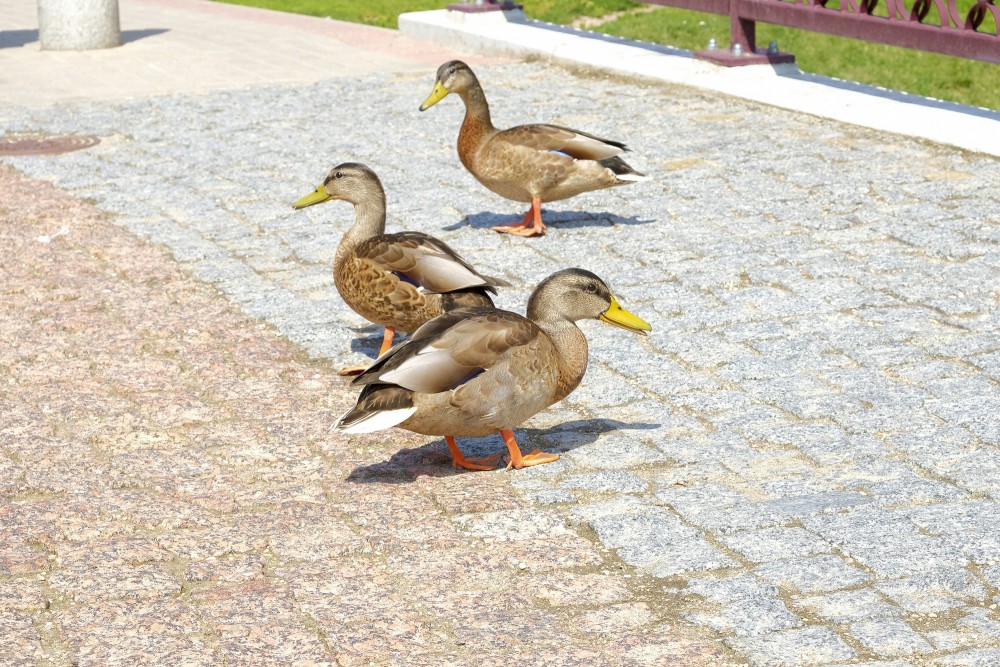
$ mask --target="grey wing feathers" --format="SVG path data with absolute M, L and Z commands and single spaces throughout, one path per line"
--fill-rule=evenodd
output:
M 495 287 L 508 284 L 504 281 L 480 274 L 445 243 L 431 236 L 417 232 L 403 232 L 376 237 L 358 247 L 356 254 L 384 266 L 390 271 L 400 274 L 430 292 L 443 293 L 472 288 L 480 288 L 495 294 Z
M 574 158 L 600 161 L 620 154 L 629 150 L 624 143 L 601 138 L 588 133 L 556 125 L 544 124 L 521 125 L 502 132 L 496 138 L 538 150 L 563 152 Z
M 353 382 L 357 384 L 393 384 L 415 391 L 434 393 L 448 390 L 498 363 L 510 349 L 525 344 L 538 334 L 538 327 L 522 316 L 506 311 L 489 308 L 461 308 L 435 318 L 419 328 L 407 342 L 388 352 Z

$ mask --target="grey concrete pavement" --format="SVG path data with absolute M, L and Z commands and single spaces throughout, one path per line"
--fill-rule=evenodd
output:
M 349 206 L 334 203 L 295 212 L 289 206 L 340 160 L 370 163 L 386 184 L 391 229 L 418 229 L 440 236 L 481 268 L 513 282 L 498 298 L 501 306 L 521 311 L 535 282 L 560 267 L 580 265 L 606 278 L 626 306 L 652 323 L 655 332 L 644 340 L 596 323 L 584 326 L 592 344 L 590 369 L 581 387 L 562 404 L 532 420 L 519 434 L 529 446 L 564 453 L 559 463 L 500 475 L 517 489 L 522 510 L 540 518 L 533 530 L 549 539 L 580 535 L 614 551 L 629 575 L 657 594 L 652 608 L 615 611 L 634 621 L 660 603 L 703 631 L 715 633 L 752 665 L 973 665 L 1000 665 L 1000 537 L 1000 335 L 1000 163 L 992 158 L 682 88 L 559 69 L 542 63 L 476 65 L 499 125 L 544 119 L 624 140 L 634 149 L 629 161 L 652 181 L 545 206 L 550 235 L 530 241 L 492 234 L 487 227 L 520 215 L 520 207 L 486 192 L 460 166 L 453 148 L 462 112 L 456 99 L 416 112 L 432 83 L 430 68 L 403 69 L 130 100 L 0 106 L 0 124 L 11 131 L 82 132 L 103 137 L 95 149 L 58 156 L 4 159 L 18 169 L 96 203 L 130 231 L 167 247 L 183 269 L 217 287 L 232 302 L 333 367 L 362 360 L 376 351 L 378 333 L 342 305 L 329 276 L 333 249 L 352 218 Z M 487 541 L 508 539 L 525 528 L 499 512 L 448 519 L 464 534 Z M 462 444 L 476 451 L 498 450 L 498 438 Z M 435 438 L 405 439 L 410 445 L 438 448 Z

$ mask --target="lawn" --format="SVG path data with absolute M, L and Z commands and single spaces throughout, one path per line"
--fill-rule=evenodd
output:
M 970 60 L 758 23 L 756 39 L 758 46 L 766 46 L 770 40 L 776 40 L 782 50 L 795 54 L 798 66 L 805 71 L 1000 110 L 1000 65 Z M 722 16 L 671 8 L 658 8 L 648 13 L 638 10 L 595 28 L 609 34 L 661 43 L 692 50 L 705 48 L 709 38 L 714 37 L 721 46 L 728 45 L 729 19 Z M 964 10 L 972 4 L 972 0 L 959 0 L 958 6 Z
M 1000 65 L 910 50 L 759 23 L 757 27 L 758 46 L 775 39 L 782 50 L 795 54 L 798 64 L 803 70 L 919 94 L 1000 110 Z M 581 17 L 602 17 L 617 13 L 621 15 L 592 29 L 610 34 L 660 43 L 692 50 L 704 48 L 711 36 L 724 48 L 728 43 L 728 17 L 671 8 L 643 5 L 627 0 L 522 0 L 528 17 L 566 25 Z M 445 0 L 226 0 L 234 3 L 394 28 L 399 13 L 442 8 Z M 958 6 L 963 13 L 975 0 L 958 0 Z M 985 30 L 996 30 L 989 18 Z
M 323 17 L 384 27 L 396 28 L 398 13 L 444 8 L 447 0 L 222 0 L 230 3 Z M 600 17 L 614 12 L 634 9 L 638 5 L 630 0 L 538 0 L 524 3 L 529 17 L 555 23 L 568 24 L 579 16 Z

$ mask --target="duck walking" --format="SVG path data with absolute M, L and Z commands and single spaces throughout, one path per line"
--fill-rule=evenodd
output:
M 423 112 L 451 93 L 458 94 L 467 109 L 458 139 L 458 153 L 463 165 L 479 182 L 492 191 L 511 200 L 530 203 L 530 208 L 519 224 L 491 227 L 494 231 L 528 237 L 544 235 L 547 229 L 541 218 L 541 203 L 565 199 L 586 192 L 646 180 L 645 176 L 632 168 L 619 156 L 629 149 L 621 142 L 601 138 L 584 132 L 552 124 L 531 124 L 500 130 L 493 126 L 485 94 L 476 76 L 465 62 L 454 60 L 440 66 L 432 92 L 419 107 Z
M 379 357 L 374 364 L 352 382 L 364 386 L 355 406 L 339 419 L 334 427 L 346 433 L 367 433 L 395 426 L 426 435 L 444 436 L 455 467 L 477 470 L 494 469 L 500 454 L 481 459 L 466 459 L 455 442 L 455 436 L 482 437 L 499 431 L 509 451 L 509 467 L 519 468 L 556 461 L 559 455 L 536 450 L 523 456 L 511 431 L 535 414 L 569 395 L 583 379 L 588 361 L 588 342 L 576 322 L 591 317 L 642 335 L 651 330 L 650 324 L 621 307 L 599 276 L 579 268 L 558 271 L 539 284 L 530 297 L 526 316 L 490 307 L 470 307 L 453 310 L 430 321 L 418 329 L 409 340 Z
M 367 166 L 357 163 L 343 163 L 333 168 L 320 186 L 311 193 L 294 202 L 293 208 L 300 209 L 331 200 L 343 200 L 355 205 L 355 222 L 341 240 L 335 254 L 333 271 L 336 288 L 349 307 L 366 319 L 385 328 L 380 356 L 391 347 L 396 330 L 412 332 L 429 320 L 454 308 L 493 306 L 490 294 L 496 294 L 495 287 L 510 285 L 506 281 L 479 273 L 443 241 L 423 233 L 409 231 L 385 234 L 386 204 L 384 189 L 377 175 Z M 365 366 L 342 368 L 340 375 L 355 375 L 364 370 Z

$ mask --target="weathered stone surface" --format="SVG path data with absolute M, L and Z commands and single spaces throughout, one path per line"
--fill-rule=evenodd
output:
M 92 207 L 0 165 L 0 182 L 14 195 L 9 209 L 0 209 L 0 248 L 14 258 L 15 288 L 6 283 L 3 305 L 27 318 L 57 318 L 63 330 L 95 332 L 63 343 L 74 354 L 89 353 L 97 362 L 55 366 L 60 384 L 55 388 L 41 365 L 51 336 L 20 335 L 19 374 L 0 377 L 27 391 L 4 394 L 5 415 L 13 425 L 3 446 L 16 477 L 0 503 L 0 663 L 14 665 L 239 664 L 396 665 L 620 664 L 614 633 L 635 633 L 626 643 L 634 664 L 655 664 L 656 656 L 673 656 L 687 664 L 727 664 L 727 649 L 704 638 L 655 592 L 652 579 L 633 576 L 603 547 L 578 533 L 559 512 L 527 507 L 506 473 L 455 474 L 439 444 L 408 434 L 349 440 L 330 432 L 331 414 L 349 404 L 353 393 L 326 362 L 311 361 L 297 348 L 226 304 L 214 290 L 187 277 L 161 252 L 109 222 Z M 56 248 L 27 242 L 63 215 L 74 220 L 74 237 Z M 66 280 L 46 282 L 49 269 L 67 272 Z M 72 285 L 72 298 L 52 297 L 64 285 Z M 649 652 L 639 649 L 638 636 L 651 639 Z
M 87 132 L 103 139 L 85 153 L 4 159 L 0 213 L 0 415 L 0 605 L 21 659 L 123 665 L 144 654 L 162 663 L 312 660 L 318 664 L 528 664 L 646 665 L 720 662 L 771 664 L 989 665 L 996 660 L 1000 477 L 998 375 L 997 161 L 697 92 L 564 71 L 547 63 L 475 63 L 501 125 L 522 120 L 523 113 L 629 141 L 630 159 L 651 181 L 544 205 L 550 234 L 526 243 L 485 230 L 520 214 L 519 207 L 488 194 L 461 169 L 453 145 L 460 113 L 453 99 L 418 117 L 413 105 L 426 94 L 433 66 L 349 75 L 301 86 L 275 85 L 110 102 L 0 108 L 0 123 L 10 131 Z M 380 333 L 346 308 L 331 284 L 330 254 L 352 218 L 347 204 L 292 211 L 289 205 L 339 160 L 363 160 L 378 170 L 389 196 L 389 227 L 438 234 L 477 266 L 510 280 L 497 305 L 522 312 L 532 286 L 556 269 L 579 264 L 604 276 L 624 303 L 655 326 L 645 339 L 587 321 L 591 366 L 578 391 L 516 430 L 522 446 L 560 453 L 559 462 L 520 471 L 463 474 L 450 468 L 442 440 L 396 431 L 351 438 L 329 428 L 357 394 L 330 369 L 372 357 Z M 459 442 L 473 456 L 504 451 L 495 436 Z M 156 641 L 126 629 L 129 617 L 140 630 L 164 626 Z M 65 224 L 69 233 L 39 243 Z M 250 11 L 210 5 L 218 13 Z

